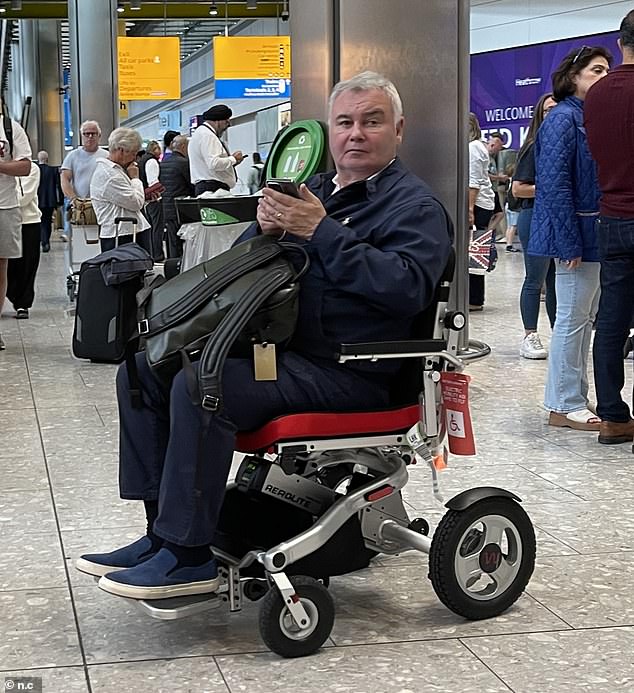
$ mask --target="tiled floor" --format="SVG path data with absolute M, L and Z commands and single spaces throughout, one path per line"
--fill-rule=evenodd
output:
M 517 351 L 521 333 L 517 302 L 523 256 L 504 254 L 495 273 L 487 278 L 488 302 L 484 313 L 472 316 L 471 335 L 492 345 L 492 355 L 470 365 L 473 413 L 479 448 L 477 457 L 456 459 L 441 477 L 446 497 L 470 486 L 492 484 L 517 492 L 535 523 L 538 541 L 538 565 L 526 592 L 514 608 L 495 620 L 467 623 L 442 607 L 427 579 L 426 558 L 414 554 L 378 559 L 371 569 L 331 581 L 338 612 L 331 639 L 320 653 L 302 660 L 282 660 L 268 652 L 257 634 L 257 606 L 249 603 L 240 615 L 231 617 L 222 609 L 179 622 L 153 622 L 130 602 L 102 593 L 90 578 L 75 571 L 71 562 L 88 548 L 108 549 L 134 538 L 143 526 L 140 508 L 117 498 L 117 420 L 112 367 L 79 362 L 69 355 L 72 321 L 66 314 L 63 244 L 57 240 L 42 260 L 36 304 L 30 320 L 17 322 L 8 306 L 0 322 L 0 331 L 9 347 L 0 356 L 0 676 L 42 676 L 44 692 L 189 691 L 268 693 L 290 691 L 353 693 L 511 691 L 526 693 L 634 690 L 634 460 L 629 446 L 599 447 L 594 434 L 547 428 L 541 402 L 546 362 L 521 360 Z M 432 498 L 425 469 L 415 467 L 405 493 L 408 503 L 436 523 L 443 512 Z

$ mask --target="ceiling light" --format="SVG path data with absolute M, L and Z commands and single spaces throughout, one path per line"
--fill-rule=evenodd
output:
M 246 0 L 246 8 L 249 10 L 257 10 L 257 0 Z
M 14 11 L 21 11 L 22 9 L 22 0 L 11 0 L 11 9 Z
M 138 11 L 141 10 L 141 4 L 140 0 L 131 0 L 130 3 L 130 10 Z
M 122 13 L 126 10 L 125 9 L 122 3 L 118 3 L 117 6 L 117 11 L 118 13 Z
M 7 11 L 5 6 L 3 5 L 1 6 L 0 7 L 0 13 L 6 13 L 6 11 Z
M 212 16 L 217 16 L 218 14 L 218 9 L 215 3 L 212 3 L 209 9 L 209 15 Z

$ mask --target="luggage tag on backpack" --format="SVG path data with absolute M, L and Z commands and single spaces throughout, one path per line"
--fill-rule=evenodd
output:
M 261 344 L 254 344 L 254 369 L 256 381 L 277 381 L 276 352 L 275 344 L 265 342 Z

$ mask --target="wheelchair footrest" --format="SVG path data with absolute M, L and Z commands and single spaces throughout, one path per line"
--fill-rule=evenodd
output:
M 152 600 L 136 600 L 139 607 L 147 614 L 156 619 L 163 620 L 175 620 L 187 617 L 214 609 L 220 606 L 222 602 L 221 595 L 215 593 L 211 594 L 207 594 Z

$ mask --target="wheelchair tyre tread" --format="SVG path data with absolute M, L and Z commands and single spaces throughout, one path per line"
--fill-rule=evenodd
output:
M 288 637 L 282 629 L 280 624 L 281 616 L 286 609 L 279 591 L 273 586 L 262 600 L 259 616 L 259 625 L 261 637 L 270 650 L 283 657 L 290 658 L 306 656 L 317 651 L 330 636 L 334 623 L 334 602 L 327 588 L 321 583 L 313 578 L 305 576 L 292 576 L 290 580 L 305 607 L 311 607 L 317 614 L 317 623 L 305 638 L 295 639 Z
M 441 520 L 433 536 L 429 557 L 429 577 L 435 592 L 442 603 L 453 612 L 470 620 L 480 620 L 494 617 L 506 611 L 522 594 L 532 574 L 535 565 L 536 545 L 533 526 L 528 516 L 521 506 L 512 499 L 497 497 L 482 500 L 461 511 L 448 510 Z M 500 595 L 487 600 L 475 599 L 463 591 L 457 580 L 454 563 L 456 553 L 459 549 L 458 542 L 468 527 L 486 515 L 502 515 L 513 523 L 519 534 L 522 544 L 522 556 L 519 570 L 512 582 Z

